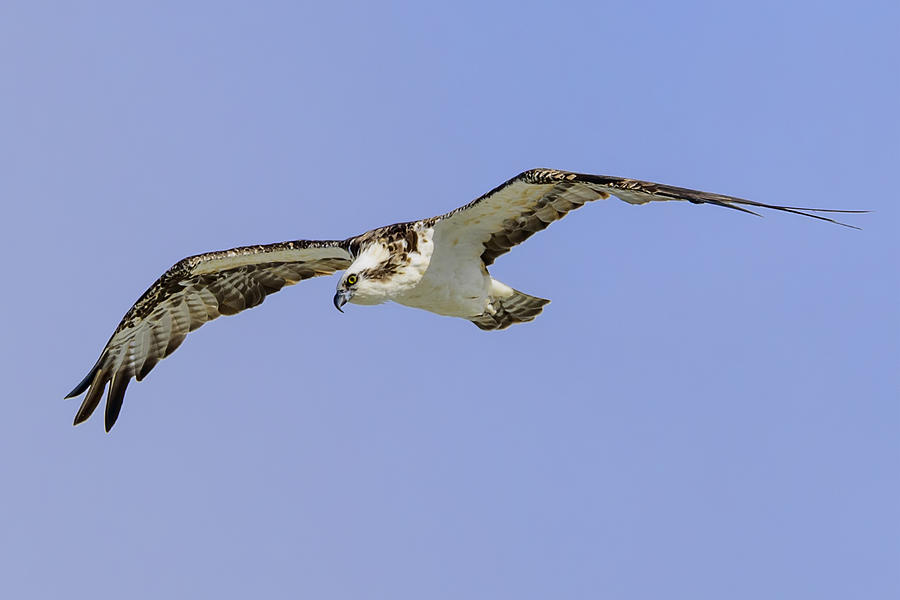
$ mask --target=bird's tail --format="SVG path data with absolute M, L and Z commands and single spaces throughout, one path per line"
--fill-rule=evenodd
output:
M 481 315 L 469 319 L 482 330 L 495 330 L 504 329 L 514 324 L 531 321 L 539 315 L 550 300 L 529 295 L 509 287 L 493 279 L 493 286 L 491 302 L 491 307 Z

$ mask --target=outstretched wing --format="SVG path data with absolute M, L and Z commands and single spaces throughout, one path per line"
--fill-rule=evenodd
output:
M 87 394 L 75 418 L 76 425 L 88 419 L 100 402 L 104 389 L 109 384 L 105 414 L 105 427 L 108 432 L 118 417 L 127 385 L 133 377 L 140 381 L 159 361 L 173 352 L 190 332 L 221 315 L 231 315 L 260 304 L 267 295 L 307 278 L 331 274 L 350 265 L 352 258 L 346 242 L 301 240 L 267 245 L 242 247 L 184 258 L 166 271 L 137 301 L 125 315 L 89 373 L 66 398 L 76 397 L 87 390 Z
M 631 204 L 642 204 L 653 201 L 676 200 L 688 201 L 695 204 L 710 204 L 757 214 L 745 206 L 770 209 L 797 214 L 849 227 L 855 227 L 815 213 L 859 213 L 867 211 L 852 211 L 803 208 L 773 205 L 727 196 L 643 181 L 609 176 L 584 174 L 546 169 L 534 169 L 522 173 L 472 202 L 449 213 L 432 219 L 437 234 L 459 251 L 470 251 L 480 256 L 485 265 L 490 265 L 499 256 L 573 210 L 590 201 L 607 198 L 611 195 Z

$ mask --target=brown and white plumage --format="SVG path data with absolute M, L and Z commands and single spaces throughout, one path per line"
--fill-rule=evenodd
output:
M 160 277 L 138 300 L 124 316 L 92 369 L 67 397 L 73 397 L 88 392 L 75 418 L 75 425 L 89 418 L 98 405 L 105 387 L 109 384 L 105 418 L 106 430 L 110 429 L 117 419 L 127 385 L 132 377 L 139 381 L 161 360 L 176 350 L 189 332 L 222 315 L 232 315 L 260 304 L 267 295 L 307 278 L 331 274 L 351 264 L 350 252 L 339 242 L 296 241 L 269 245 L 244 247 L 198 255 L 181 260 Z
M 88 374 L 67 397 L 87 393 L 75 418 L 75 425 L 88 419 L 100 402 L 104 389 L 108 387 L 105 422 L 107 432 L 117 419 L 128 383 L 133 377 L 139 381 L 161 360 L 173 352 L 190 332 L 220 315 L 230 315 L 260 304 L 267 295 L 305 279 L 345 269 L 333 301 L 339 310 L 345 303 L 372 304 L 391 301 L 441 314 L 466 318 L 482 329 L 500 329 L 534 319 L 549 301 L 519 292 L 490 277 L 486 267 L 513 247 L 587 202 L 614 196 L 633 205 L 669 199 L 721 206 L 753 213 L 748 207 L 789 212 L 851 227 L 818 213 L 829 212 L 853 213 L 866 211 L 836 211 L 771 205 L 732 197 L 636 180 L 535 168 L 523 173 L 463 207 L 437 217 L 382 227 L 342 241 L 295 241 L 212 252 L 182 259 L 161 276 L 127 312 Z

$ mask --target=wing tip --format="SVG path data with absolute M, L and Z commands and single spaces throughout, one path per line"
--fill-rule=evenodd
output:
M 99 405 L 108 383 L 110 384 L 107 406 L 107 414 L 111 413 L 109 406 L 110 400 L 124 395 L 124 386 L 115 385 L 116 381 L 110 382 L 108 377 L 101 368 L 105 355 L 101 356 L 86 376 L 65 398 L 70 399 L 88 391 L 73 420 L 73 426 L 77 426 L 86 421 L 90 418 Z M 115 421 L 114 417 L 118 415 L 118 410 L 114 410 L 115 414 L 107 426 L 107 433 Z M 119 400 L 119 409 L 121 406 L 121 400 Z M 127 385 L 127 377 L 124 384 Z
M 130 373 L 123 371 L 119 371 L 113 378 L 109 386 L 105 411 L 104 420 L 105 431 L 109 433 L 116 422 L 122 407 L 126 390 L 129 383 L 132 377 Z
M 85 412 L 79 411 L 76 415 L 73 421 L 73 426 L 77 426 L 88 420 L 90 416 L 93 411 L 89 411 Z
M 833 209 L 786 206 L 764 203 L 733 196 L 729 196 L 657 183 L 600 176 L 578 175 L 583 179 L 624 191 L 636 191 L 649 197 L 640 202 L 622 197 L 627 202 L 642 204 L 654 199 L 688 201 L 694 204 L 709 204 L 732 209 L 758 216 L 764 216 L 755 211 L 747 209 L 746 206 L 790 213 L 858 230 L 863 228 L 817 213 L 838 214 L 865 214 L 872 211 L 853 209 Z
M 74 419 L 73 426 L 77 426 L 90 418 L 90 417 L 99 405 L 102 394 L 106 385 L 106 381 L 102 379 L 99 373 L 92 382 L 91 386 Z
M 66 399 L 70 399 L 80 395 L 88 389 L 93 381 L 100 367 L 100 365 L 103 359 L 102 355 L 96 362 L 84 378 L 63 398 Z

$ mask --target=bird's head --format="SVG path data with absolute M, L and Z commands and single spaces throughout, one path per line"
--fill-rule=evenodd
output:
M 390 299 L 388 287 L 382 279 L 372 277 L 372 273 L 366 270 L 355 271 L 348 269 L 340 279 L 333 299 L 334 307 L 343 312 L 342 307 L 348 303 L 363 305 L 374 305 L 383 303 Z
M 343 312 L 342 307 L 353 299 L 360 285 L 360 278 L 358 273 L 345 272 L 338 284 L 333 300 L 334 306 L 338 311 Z
M 374 305 L 383 303 L 391 299 L 391 295 L 395 288 L 392 276 L 396 274 L 391 255 L 382 244 L 374 244 L 364 250 L 346 270 L 338 283 L 333 301 L 336 308 L 343 313 L 342 308 L 346 303 L 365 305 Z

